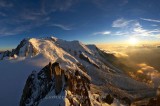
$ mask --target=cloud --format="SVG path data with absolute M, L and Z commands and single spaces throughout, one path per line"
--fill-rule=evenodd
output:
M 29 21 L 25 19 L 25 21 L 23 18 L 23 21 L 20 17 L 18 18 L 14 18 L 9 20 L 7 19 L 0 20 L 0 25 L 1 23 L 0 30 L 0 37 L 4 36 L 8 36 L 20 34 L 25 32 L 25 33 L 37 27 L 39 27 L 48 23 L 49 17 L 47 17 L 34 21 L 36 20 L 29 20 Z
M 78 0 L 47 0 L 49 1 L 43 0 L 42 2 L 42 6 L 41 10 L 43 13 L 47 13 L 47 14 L 52 12 L 59 11 L 67 11 L 72 9 L 70 8 L 78 2 L 80 1 Z
M 137 71 L 138 74 L 142 74 L 149 78 L 152 82 L 154 85 L 154 87 L 158 87 L 160 84 L 160 73 L 157 71 L 159 70 L 157 70 L 153 67 L 148 65 L 145 63 L 140 63 L 142 64 L 138 64 L 138 65 L 140 69 L 138 70 Z
M 73 29 L 69 26 L 68 26 L 61 24 L 51 24 L 53 25 L 49 25 L 52 26 L 57 27 L 62 29 L 65 30 L 71 30 Z
M 0 37 L 7 36 L 15 35 L 24 33 L 28 32 L 33 29 L 40 26 L 44 25 L 44 22 L 40 23 L 38 22 L 30 23 L 22 25 L 21 25 L 23 22 L 24 21 L 20 22 L 21 23 L 17 26 L 11 27 L 9 27 L 6 25 L 2 27 L 0 27 Z
M 149 33 L 151 32 L 147 30 L 142 27 L 139 22 L 136 22 L 133 27 L 133 33 L 132 34 L 136 36 L 150 36 L 151 33 Z
M 48 15 L 44 15 L 44 14 L 40 12 L 36 12 L 32 11 L 32 12 L 28 10 L 26 11 L 25 11 L 19 15 L 21 16 L 17 17 L 22 19 L 21 20 L 26 21 L 30 22 L 28 21 L 32 22 L 39 21 L 41 23 L 45 21 L 49 21 L 50 20 L 50 16 Z
M 109 11 L 113 10 L 111 11 L 114 11 L 113 8 L 114 7 L 121 7 L 127 5 L 129 1 L 127 0 L 89 0 L 87 0 L 92 2 L 90 3 L 92 3 L 98 7 L 99 8 L 103 10 Z
M 3 8 L 9 8 L 14 6 L 13 3 L 9 2 L 8 2 L 5 0 L 1 0 L 0 3 L 0 7 Z
M 108 35 L 112 33 L 109 31 L 103 31 L 101 32 L 96 32 L 92 34 L 94 35 Z
M 160 20 L 151 19 L 143 18 L 139 18 L 142 20 L 152 22 L 160 23 Z
M 143 28 L 143 26 L 138 22 L 140 21 L 134 20 L 127 20 L 123 18 L 119 18 L 121 19 L 118 19 L 114 21 L 113 22 L 112 26 L 113 28 L 115 27 L 120 29 L 118 29 L 113 33 L 111 34 L 114 35 L 125 36 L 129 36 L 144 37 L 155 37 L 157 38 L 159 34 L 160 36 L 160 29 L 154 29 L 156 28 L 152 29 L 147 29 Z
M 64 30 L 70 30 L 74 29 L 72 27 L 68 25 L 58 24 L 53 22 L 54 13 L 58 11 L 63 12 L 61 11 L 65 12 L 73 9 L 70 8 L 80 0 L 42 0 L 37 5 L 36 7 L 30 5 L 31 2 L 28 2 L 24 5 L 23 3 L 22 5 L 17 2 L 18 7 L 14 6 L 15 5 L 11 2 L 6 1 L 8 0 L 0 0 L 0 8 L 5 8 L 14 7 L 9 9 L 8 9 L 4 12 L 5 11 L 0 11 L 0 17 L 6 17 L 1 20 L 0 21 L 1 26 L 0 27 L 0 36 L 7 36 L 20 34 L 41 26 L 45 27 L 52 26 L 60 28 Z M 13 13 L 14 14 L 7 14 L 9 13 Z M 12 15 L 15 14 L 16 11 L 16 15 Z M 13 9 L 14 11 L 12 11 Z M 31 8 L 28 8 L 29 7 Z
M 119 18 L 121 19 L 118 19 L 114 21 L 113 22 L 112 27 L 124 27 L 128 25 L 132 20 L 126 20 L 123 18 Z
M 122 0 L 122 2 L 118 5 L 123 6 L 125 5 L 128 4 L 129 1 L 127 0 Z
M 31 20 L 32 21 L 37 20 L 42 17 L 36 15 L 24 13 L 21 17 L 22 17 L 23 20 Z
M 35 4 L 32 4 L 34 3 L 28 1 L 25 1 L 22 3 L 14 1 L 12 3 L 11 0 L 0 0 L 0 9 L 3 9 L 1 10 L 0 11 L 0 17 L 2 17 L 2 19 L 0 21 L 0 36 L 4 36 L 15 35 L 26 32 L 29 30 L 43 26 L 44 27 L 52 26 L 60 28 L 64 30 L 73 30 L 72 25 L 65 25 L 53 22 L 56 13 L 54 12 L 66 12 L 75 10 L 71 7 L 74 7 L 72 6 L 79 2 L 79 0 L 42 0 L 35 2 Z
M 0 16 L 4 16 L 3 17 L 7 16 L 5 13 L 1 12 L 0 11 Z
M 24 27 L 10 28 L 5 28 L 7 27 L 0 29 L 0 37 L 5 36 L 15 35 L 18 34 L 22 33 L 22 32 L 27 30 L 28 29 L 30 28 Z
M 75 3 L 74 0 L 57 0 L 56 4 L 55 2 L 56 9 L 58 9 L 60 11 L 65 11 L 71 8 L 71 6 Z M 61 2 L 64 1 L 63 3 Z
M 43 25 L 45 27 L 52 22 L 50 22 L 51 17 L 47 14 L 44 14 L 41 10 L 40 12 L 40 8 L 32 9 L 34 8 L 23 8 L 25 9 L 17 10 L 16 9 L 17 14 L 14 16 L 11 15 L 11 16 L 2 12 L 0 12 L 0 16 L 7 17 L 0 20 L 1 27 L 0 25 L 0 36 L 7 36 L 20 34 L 25 32 L 29 32 L 28 31 L 37 27 L 39 27 Z M 11 17 L 8 17 L 9 16 Z
M 125 58 L 129 57 L 126 53 L 120 52 L 114 52 L 114 55 L 119 58 Z
M 151 26 L 157 27 L 159 25 L 153 24 Z
M 154 67 L 150 66 L 145 63 L 142 63 L 137 65 L 140 67 L 141 72 L 147 75 L 150 75 L 152 73 L 157 73 L 158 72 Z
M 160 29 L 152 29 L 148 30 L 143 28 L 140 24 L 139 22 L 138 25 L 133 28 L 133 35 L 138 36 L 150 36 L 154 37 L 158 34 L 160 33 Z

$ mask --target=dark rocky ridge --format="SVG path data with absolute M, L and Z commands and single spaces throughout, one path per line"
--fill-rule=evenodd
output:
M 28 78 L 26 82 L 20 102 L 20 106 L 25 106 L 29 105 L 32 106 L 36 106 L 39 104 L 40 100 L 44 98 L 49 92 L 55 92 L 56 95 L 58 95 L 65 90 L 69 91 L 73 94 L 71 95 L 76 95 L 76 98 L 79 104 L 80 104 L 83 106 L 90 106 L 91 104 L 89 97 L 88 91 L 90 90 L 90 85 L 89 87 L 90 82 L 91 81 L 84 76 L 79 73 L 78 70 L 72 71 L 72 72 L 68 70 L 68 71 L 66 74 L 65 71 L 60 68 L 59 63 L 57 63 L 57 62 L 52 64 L 50 63 L 46 66 L 38 73 L 35 72 L 37 71 L 33 71 L 31 75 Z M 66 96 L 71 104 L 74 105 L 75 102 L 73 98 L 70 94 L 66 94 Z M 82 98 L 79 98 L 80 97 Z
M 80 55 L 79 53 L 79 58 L 91 64 L 97 68 L 99 68 L 99 66 L 91 62 L 88 57 L 87 57 L 81 53 Z

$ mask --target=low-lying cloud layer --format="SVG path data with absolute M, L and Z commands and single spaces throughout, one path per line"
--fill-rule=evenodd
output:
M 130 56 L 125 53 L 121 52 L 114 52 L 114 55 L 119 58 L 126 58 Z
M 154 67 L 150 66 L 145 63 L 140 63 L 142 64 L 138 64 L 138 65 L 140 69 L 136 71 L 138 72 L 137 73 L 146 75 L 146 77 L 149 77 L 156 88 L 157 87 L 160 85 L 160 74 Z

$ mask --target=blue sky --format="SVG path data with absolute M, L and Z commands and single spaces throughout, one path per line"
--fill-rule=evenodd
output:
M 59 38 L 69 40 L 79 40 L 85 43 L 112 43 L 123 42 L 131 37 L 135 37 L 143 41 L 147 40 L 148 41 L 160 41 L 160 5 L 159 7 L 160 1 L 158 0 L 0 0 L 0 49 L 5 49 L 14 48 L 23 38 L 32 37 L 44 37 L 53 35 Z

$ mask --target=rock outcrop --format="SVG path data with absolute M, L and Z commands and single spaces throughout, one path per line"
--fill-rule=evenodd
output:
M 56 95 L 58 95 L 62 92 L 67 91 L 66 95 L 65 93 L 67 99 L 69 100 L 70 104 L 74 106 L 74 105 L 78 104 L 84 106 L 90 106 L 91 104 L 89 96 L 90 85 L 90 80 L 88 79 L 84 76 L 80 74 L 78 70 L 65 72 L 60 66 L 59 63 L 55 62 L 54 64 L 50 63 L 46 66 L 38 73 L 35 72 L 37 71 L 33 71 L 31 75 L 28 78 L 26 82 L 20 102 L 20 106 L 25 106 L 29 105 L 32 106 L 36 106 L 39 104 L 40 100 L 44 99 L 45 96 L 51 92 L 55 92 Z
M 89 58 L 89 57 L 86 56 L 82 53 L 80 53 L 79 56 L 79 58 L 91 64 L 97 68 L 99 68 L 99 66 L 94 63 L 91 62 Z
M 52 64 L 51 68 L 52 68 L 51 74 L 53 74 L 55 79 L 55 92 L 57 96 L 61 91 L 63 86 L 64 81 L 63 83 L 62 80 L 64 78 L 62 78 L 64 75 L 64 71 L 60 68 L 59 63 L 55 62 L 57 63 Z M 51 77 L 52 79 L 52 76 Z
M 114 100 L 114 98 L 109 94 L 105 96 L 107 97 L 104 99 L 104 103 L 105 102 L 109 104 L 112 104 Z
M 148 104 L 146 105 L 149 106 L 160 106 L 160 96 L 159 96 L 155 98 L 152 98 L 150 99 Z

